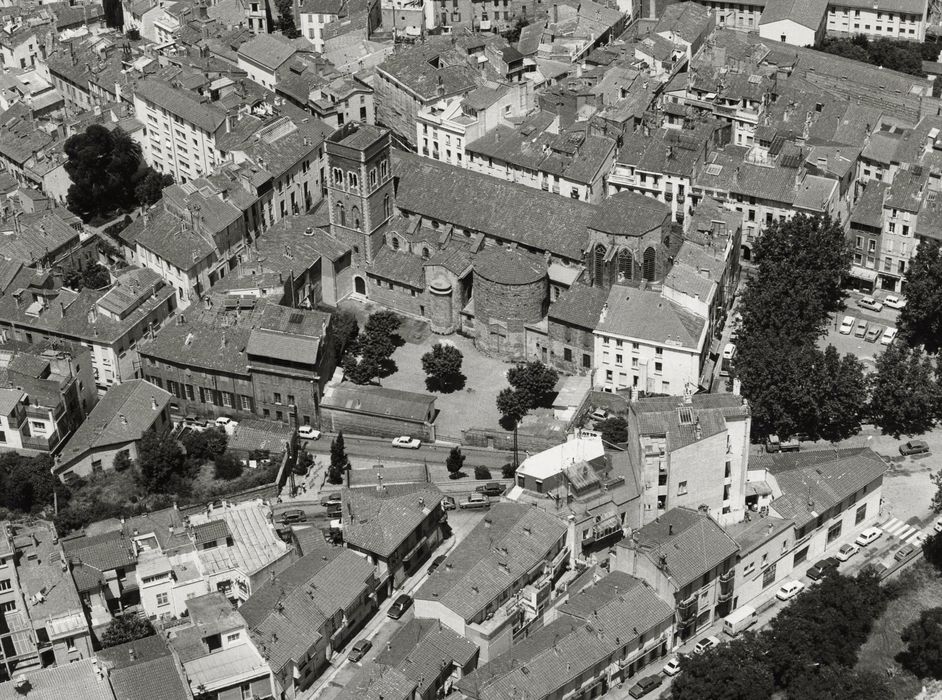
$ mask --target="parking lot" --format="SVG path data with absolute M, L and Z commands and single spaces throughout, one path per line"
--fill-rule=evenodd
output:
M 867 321 L 868 328 L 879 327 L 881 336 L 886 327 L 896 327 L 898 311 L 885 306 L 879 312 L 859 307 L 856 302 L 865 295 L 855 292 L 850 292 L 846 300 L 846 309 L 832 316 L 825 335 L 820 339 L 820 346 L 823 350 L 828 345 L 834 345 L 840 355 L 850 353 L 862 360 L 869 370 L 874 368 L 876 355 L 882 353 L 886 346 L 882 345 L 878 337 L 874 342 L 854 335 L 859 320 Z M 854 330 L 849 334 L 840 334 L 840 326 L 845 315 L 854 318 Z M 887 295 L 877 292 L 876 297 L 881 299 Z

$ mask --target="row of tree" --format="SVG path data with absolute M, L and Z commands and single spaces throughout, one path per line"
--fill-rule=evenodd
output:
M 751 402 L 753 436 L 759 440 L 770 434 L 807 434 L 811 439 L 842 440 L 859 432 L 861 423 L 868 420 L 892 435 L 923 433 L 942 415 L 942 384 L 938 359 L 927 355 L 919 345 L 937 351 L 942 323 L 942 295 L 942 264 L 937 243 L 921 245 L 910 269 L 906 288 L 909 301 L 900 316 L 900 339 L 877 357 L 875 371 L 868 375 L 862 362 L 851 353 L 841 357 L 832 344 L 821 350 L 818 342 L 825 333 L 829 319 L 843 308 L 842 280 L 849 269 L 851 253 L 838 220 L 800 215 L 786 222 L 776 222 L 765 230 L 755 246 L 756 275 L 745 285 L 740 304 L 741 322 L 735 334 L 737 354 L 734 372 L 741 382 L 741 392 Z
M 827 576 L 816 586 L 799 595 L 772 620 L 767 628 L 757 633 L 750 633 L 698 656 L 692 656 L 681 659 L 681 672 L 673 681 L 671 693 L 672 700 L 766 700 L 771 697 L 782 697 L 788 700 L 832 700 L 836 698 L 854 698 L 858 700 L 882 700 L 891 696 L 883 678 L 872 672 L 854 671 L 859 650 L 868 637 L 874 621 L 884 611 L 892 593 L 881 587 L 877 576 L 868 570 L 854 578 L 836 574 Z
M 95 217 L 105 216 L 117 210 L 129 210 L 141 205 L 147 206 L 159 200 L 163 189 L 174 183 L 171 176 L 159 173 L 148 166 L 141 167 L 142 157 L 140 145 L 120 128 L 110 130 L 98 124 L 92 124 L 82 133 L 73 135 L 63 144 L 67 160 L 64 166 L 72 182 L 67 194 L 67 204 L 70 211 L 87 221 Z

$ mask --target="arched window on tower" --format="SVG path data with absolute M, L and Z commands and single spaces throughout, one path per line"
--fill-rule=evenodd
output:
M 618 255 L 618 272 L 620 280 L 631 280 L 633 276 L 633 257 L 630 251 L 622 249 Z
M 392 235 L 391 240 L 391 246 L 394 251 L 400 250 L 399 249 L 400 245 L 398 237 Z
M 345 212 L 343 203 L 337 202 L 335 209 L 335 222 L 342 226 L 346 226 Z
M 604 261 L 606 250 L 604 246 L 600 243 L 595 247 L 593 265 L 593 281 L 596 286 L 603 286 Z
M 384 217 L 388 219 L 391 215 L 391 202 L 388 194 L 384 196 L 383 204 L 384 210 Z
M 648 247 L 643 254 L 643 268 L 642 275 L 644 280 L 652 281 L 655 279 L 656 263 L 656 250 L 652 247 Z
M 353 226 L 356 230 L 361 230 L 360 212 L 358 206 L 353 206 L 351 210 Z

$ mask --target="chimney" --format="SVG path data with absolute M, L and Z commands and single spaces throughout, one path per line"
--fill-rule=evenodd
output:
M 124 425 L 128 425 L 128 422 L 126 416 L 122 413 L 120 414 L 119 415 L 119 419 L 123 426 Z
M 672 536 L 673 534 L 673 526 L 674 525 L 670 524 L 668 526 L 668 536 Z
M 152 395 L 151 398 L 151 406 L 152 410 L 157 410 L 158 406 L 156 399 L 154 395 Z

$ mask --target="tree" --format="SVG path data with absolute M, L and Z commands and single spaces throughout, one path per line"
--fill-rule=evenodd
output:
M 241 461 L 234 455 L 230 452 L 224 452 L 215 456 L 214 461 L 214 478 L 218 480 L 223 480 L 230 481 L 239 477 L 243 471 L 243 466 Z
M 106 268 L 96 263 L 83 268 L 81 278 L 83 287 L 89 289 L 100 289 L 111 284 L 111 277 L 109 272 Z
M 923 345 L 927 352 L 936 353 L 942 348 L 942 258 L 939 241 L 929 240 L 920 244 L 908 265 L 904 284 L 907 300 L 906 304 L 900 312 L 897 323 L 899 330 L 900 338 L 912 347 Z
M 92 124 L 83 133 L 74 135 L 65 142 L 64 151 L 68 158 L 64 166 L 72 182 L 67 195 L 68 209 L 87 219 L 122 207 L 134 206 L 133 178 L 141 160 L 140 146 L 118 127 L 112 133 L 101 125 Z
M 345 351 L 357 338 L 359 330 L 355 314 L 349 311 L 339 311 L 334 315 L 333 322 L 333 340 L 335 353 L 337 357 L 342 357 Z
M 48 455 L 40 455 L 32 457 L 13 452 L 0 453 L 0 505 L 8 509 L 25 513 L 29 513 L 52 504 L 54 491 L 60 487 L 57 480 L 52 474 L 52 461 Z
M 358 355 L 351 353 L 347 353 L 344 357 L 341 364 L 345 378 L 356 384 L 367 384 L 372 382 L 380 375 L 380 367 L 378 362 L 374 356 L 370 353 Z
M 451 479 L 457 479 L 460 474 L 466 458 L 461 451 L 460 447 L 456 446 L 451 449 L 447 458 L 446 459 L 446 467 L 449 473 Z
M 155 634 L 155 630 L 148 619 L 131 613 L 114 616 L 102 636 L 101 643 L 103 648 L 111 647 L 144 638 Z
M 858 671 L 840 666 L 825 665 L 812 667 L 796 678 L 789 687 L 787 695 L 788 700 L 834 700 L 838 699 L 871 700 L 883 700 L 893 696 L 885 680 L 876 673 L 868 671 Z
M 474 476 L 476 480 L 487 480 L 491 479 L 491 471 L 487 466 L 483 465 L 476 465 L 474 468 Z
M 300 34 L 296 27 L 294 15 L 294 9 L 293 0 L 276 0 L 276 5 L 279 15 L 279 29 L 283 35 L 289 38 L 297 38 Z
M 464 377 L 461 372 L 463 356 L 456 346 L 437 343 L 427 352 L 421 358 L 422 367 L 427 376 L 427 387 L 431 390 L 436 390 L 444 392 L 452 391 L 464 383 Z
M 508 387 L 500 391 L 496 399 L 496 406 L 501 415 L 516 429 L 516 426 L 529 411 L 529 403 L 524 393 L 516 389 Z
M 172 175 L 160 173 L 148 166 L 147 171 L 138 181 L 135 187 L 135 197 L 138 204 L 142 206 L 149 206 L 155 203 L 161 199 L 163 190 L 167 187 L 174 184 Z
M 535 360 L 529 362 L 517 364 L 508 371 L 507 376 L 509 384 L 520 393 L 529 410 L 540 406 L 545 402 L 547 397 L 553 390 L 558 380 L 558 371 L 554 368 L 548 366 L 539 361 Z
M 871 378 L 871 398 L 869 408 L 871 419 L 884 433 L 892 435 L 897 439 L 903 434 L 911 435 L 924 433 L 932 427 L 942 411 L 942 388 L 939 381 L 938 367 L 933 367 L 933 360 L 919 348 L 911 349 L 901 344 L 893 343 L 876 360 L 876 369 Z
M 513 26 L 501 35 L 511 44 L 516 44 L 519 40 L 522 29 L 528 25 L 527 20 L 525 16 L 518 16 Z
M 774 694 L 774 678 L 771 670 L 761 653 L 762 647 L 754 633 L 747 633 L 741 637 L 699 655 L 691 655 L 683 658 L 681 665 L 682 672 L 674 678 L 671 689 L 672 700 L 699 700 L 704 697 L 713 700 L 766 700 Z
M 140 477 L 142 484 L 149 493 L 170 493 L 179 482 L 184 473 L 185 457 L 177 442 L 153 431 L 148 431 L 142 438 L 138 451 L 138 462 L 140 469 Z
M 343 484 L 343 473 L 349 469 L 349 460 L 346 454 L 343 435 L 341 430 L 331 444 L 330 451 L 330 462 L 327 474 L 327 481 L 332 484 Z
M 595 430 L 601 433 L 602 439 L 608 443 L 617 444 L 626 442 L 628 439 L 628 424 L 625 418 L 618 416 L 613 416 L 595 424 Z
M 867 402 L 868 388 L 864 365 L 857 357 L 849 353 L 841 358 L 833 345 L 828 345 L 817 365 L 819 369 L 817 380 L 817 417 L 814 423 L 818 436 L 835 443 L 857 434 L 860 430 L 862 414 Z
M 375 312 L 369 316 L 364 327 L 365 332 L 369 335 L 374 335 L 390 337 L 395 336 L 399 336 L 397 332 L 401 325 L 401 318 L 392 311 L 384 310 Z
M 896 656 L 896 660 L 905 668 L 921 679 L 926 677 L 937 678 L 942 678 L 942 607 L 936 607 L 921 611 L 919 618 L 905 627 L 901 634 L 901 638 L 908 646 Z
M 922 546 L 923 552 L 925 559 L 937 569 L 942 571 L 942 535 L 935 533 L 926 539 Z
M 120 450 L 115 456 L 113 463 L 114 471 L 120 472 L 129 469 L 132 465 L 132 461 L 130 458 L 128 450 Z
M 217 457 L 226 451 L 228 443 L 228 436 L 223 428 L 213 427 L 204 431 L 191 431 L 185 434 L 181 440 L 186 451 L 188 457 L 200 463 Z

